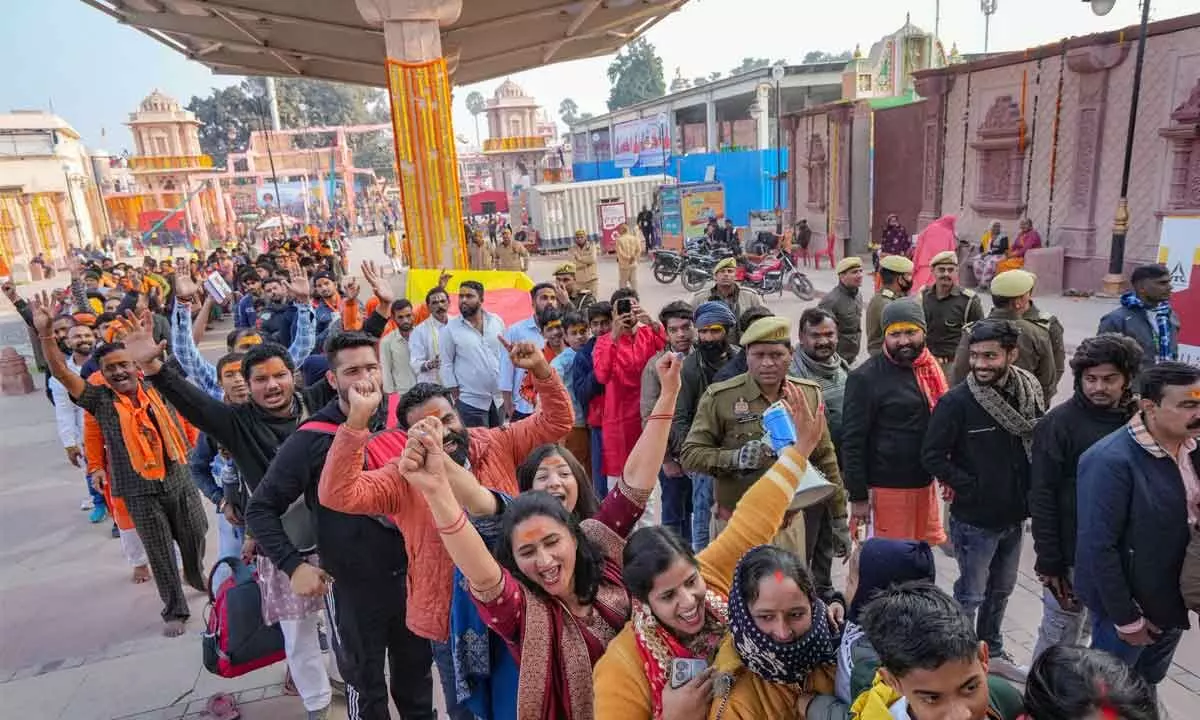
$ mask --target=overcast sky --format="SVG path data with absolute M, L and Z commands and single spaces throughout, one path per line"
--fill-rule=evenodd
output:
M 237 82 L 237 78 L 217 76 L 134 29 L 122 25 L 77 0 L 5 0 L 0 28 L 0 64 L 5 78 L 0 83 L 0 110 L 52 108 L 78 130 L 89 145 L 117 152 L 132 145 L 130 135 L 122 123 L 152 89 L 158 88 L 186 104 L 193 94 L 207 94 L 211 87 Z M 658 24 L 647 34 L 664 61 L 668 85 L 678 66 L 686 79 L 713 72 L 726 73 L 748 55 L 797 62 L 810 50 L 840 51 L 860 44 L 864 52 L 882 36 L 901 27 L 908 11 L 915 25 L 933 31 L 936 0 L 914 0 L 906 5 L 895 0 L 851 0 L 811 2 L 800 0 L 691 0 L 678 12 Z M 991 20 L 990 51 L 1011 50 L 1138 23 L 1141 12 L 1135 0 L 1117 0 L 1116 8 L 1106 17 L 1094 17 L 1086 3 L 1075 0 L 998 0 L 998 10 Z M 609 57 L 548 66 L 511 76 L 555 116 L 566 89 L 582 111 L 604 114 L 609 85 L 606 74 Z M 984 50 L 984 21 L 977 0 L 942 0 L 940 34 L 948 51 L 953 42 L 965 54 Z M 489 97 L 503 78 L 455 89 L 455 131 L 474 139 L 474 125 L 463 100 L 474 89 Z M 1197 11 L 1197 0 L 1153 0 L 1151 18 L 1158 20 Z

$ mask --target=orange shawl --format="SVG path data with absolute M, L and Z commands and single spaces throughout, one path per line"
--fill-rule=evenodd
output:
M 124 444 L 127 450 L 133 470 L 145 479 L 162 481 L 165 477 L 167 460 L 180 464 L 186 464 L 192 439 L 191 434 L 173 414 L 156 390 L 139 382 L 136 403 L 124 394 L 114 391 L 114 406 L 118 415 Z M 101 373 L 95 372 L 88 380 L 94 384 L 107 384 Z

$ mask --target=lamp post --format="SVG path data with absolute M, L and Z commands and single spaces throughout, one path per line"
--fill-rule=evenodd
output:
M 80 249 L 82 249 L 83 241 L 75 199 L 72 190 L 72 179 L 70 174 L 71 168 L 69 163 L 63 162 L 62 168 L 66 182 L 66 193 L 70 203 L 76 240 Z
M 990 25 L 990 17 L 997 11 L 998 0 L 981 0 L 980 7 L 985 19 L 984 53 L 988 52 L 989 45 Z
M 593 132 L 591 135 L 593 153 L 595 180 L 599 180 L 599 167 L 598 144 L 600 137 L 599 132 Z
M 756 98 L 750 104 L 747 111 L 751 119 L 757 127 L 760 120 L 770 110 L 761 106 Z M 764 168 L 763 154 L 760 144 L 756 154 L 758 159 L 759 171 L 758 176 L 761 183 L 761 177 L 765 174 L 769 175 Z M 761 205 L 765 207 L 766 203 L 766 193 L 762 190 L 760 185 L 760 194 L 759 201 Z
M 1135 62 L 1133 84 L 1122 170 L 1121 188 L 1113 225 L 1108 271 L 1102 281 L 1102 294 L 1110 296 L 1118 296 L 1124 281 L 1123 270 L 1126 239 L 1129 225 L 1128 194 L 1136 120 L 1139 99 L 1150 5 L 1150 0 L 1142 0 L 1142 13 Z M 1099 16 L 1107 15 L 1115 5 L 1115 0 L 1090 0 L 1091 10 Z
M 776 147 L 775 182 L 775 197 L 776 235 L 783 235 L 782 186 L 783 171 L 782 166 L 782 107 L 781 82 L 787 72 L 783 65 L 776 65 L 772 67 L 771 73 L 775 87 L 775 108 L 776 134 L 775 143 Z

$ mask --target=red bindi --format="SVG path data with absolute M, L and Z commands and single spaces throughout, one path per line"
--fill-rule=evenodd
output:
M 774 574 L 774 579 L 778 584 L 782 584 L 784 581 L 784 575 L 781 570 L 776 570 Z

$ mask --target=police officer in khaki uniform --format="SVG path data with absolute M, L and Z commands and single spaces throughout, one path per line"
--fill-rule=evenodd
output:
M 485 239 L 481 231 L 474 231 L 468 246 L 468 258 L 470 270 L 494 270 L 494 260 L 492 250 Z
M 1050 337 L 1053 357 L 1056 370 L 1055 386 L 1065 372 L 1066 366 L 1064 341 L 1063 337 L 1064 331 L 1062 324 L 1053 314 L 1044 311 L 1037 307 L 1031 299 L 1029 308 L 1023 315 L 1024 319 L 1028 320 L 1045 329 Z
M 880 270 L 882 285 L 880 292 L 873 296 L 866 310 L 866 333 L 869 353 L 872 357 L 882 352 L 884 331 L 881 322 L 882 313 L 885 306 L 892 301 L 906 296 L 912 286 L 914 265 L 911 260 L 901 255 L 888 255 L 880 260 Z
M 711 475 L 714 479 L 713 538 L 723 529 L 739 499 L 774 461 L 775 455 L 764 438 L 762 414 L 770 405 L 783 398 L 783 384 L 790 381 L 802 391 L 810 408 L 820 407 L 820 387 L 816 382 L 787 376 L 792 359 L 788 319 L 779 317 L 759 319 L 749 327 L 742 339 L 747 356 L 748 372 L 709 386 L 700 399 L 693 422 L 682 447 L 680 460 L 685 470 Z M 834 553 L 843 558 L 850 548 L 846 503 L 834 447 L 827 430 L 809 459 L 839 490 L 827 501 L 830 512 Z M 773 542 L 803 557 L 807 556 L 803 518 L 794 518 L 802 508 L 789 508 L 782 528 Z
M 569 251 L 568 258 L 575 268 L 577 285 L 586 290 L 594 297 L 598 297 L 598 264 L 596 244 L 590 241 L 586 232 L 581 229 L 575 232 L 574 241 Z
M 942 367 L 944 373 L 949 377 L 957 350 L 965 327 L 984 318 L 981 300 L 973 290 L 963 288 L 957 284 L 957 254 L 953 251 L 945 251 L 935 255 L 929 263 L 935 279 L 934 284 L 923 289 L 921 295 L 922 304 L 927 323 L 926 345 Z
M 584 312 L 588 306 L 596 301 L 595 297 L 587 290 L 580 287 L 577 281 L 576 267 L 572 262 L 566 262 L 558 266 L 554 271 L 555 287 L 560 309 Z
M 741 287 L 737 282 L 737 264 L 735 258 L 729 257 L 717 263 L 714 268 L 714 286 L 701 290 L 694 294 L 691 304 L 695 308 L 708 301 L 720 301 L 730 307 L 735 317 L 740 319 L 743 312 L 753 307 L 765 307 L 761 295 L 752 289 Z M 736 324 L 728 333 L 730 345 L 739 345 L 739 330 Z
M 1025 316 L 1031 305 L 1031 295 L 1037 278 L 1028 271 L 1017 269 L 997 274 L 990 285 L 994 306 L 987 319 L 1009 320 L 1021 330 L 1018 339 L 1018 355 L 1014 365 L 1035 374 L 1042 388 L 1047 406 L 1055 392 L 1059 375 L 1055 365 L 1054 350 L 1049 331 L 1043 326 L 1028 320 Z M 956 353 L 951 381 L 955 385 L 964 380 L 969 372 L 969 353 L 964 332 Z
M 523 244 L 515 242 L 511 231 L 506 228 L 502 233 L 501 243 L 495 247 L 496 270 L 525 272 L 528 252 Z
M 853 364 L 857 357 L 861 348 L 862 330 L 862 319 L 864 304 L 860 291 L 864 275 L 862 259 L 856 255 L 842 259 L 836 266 L 838 284 L 820 300 L 817 306 L 830 312 L 835 318 L 838 336 L 837 353 L 847 364 Z

